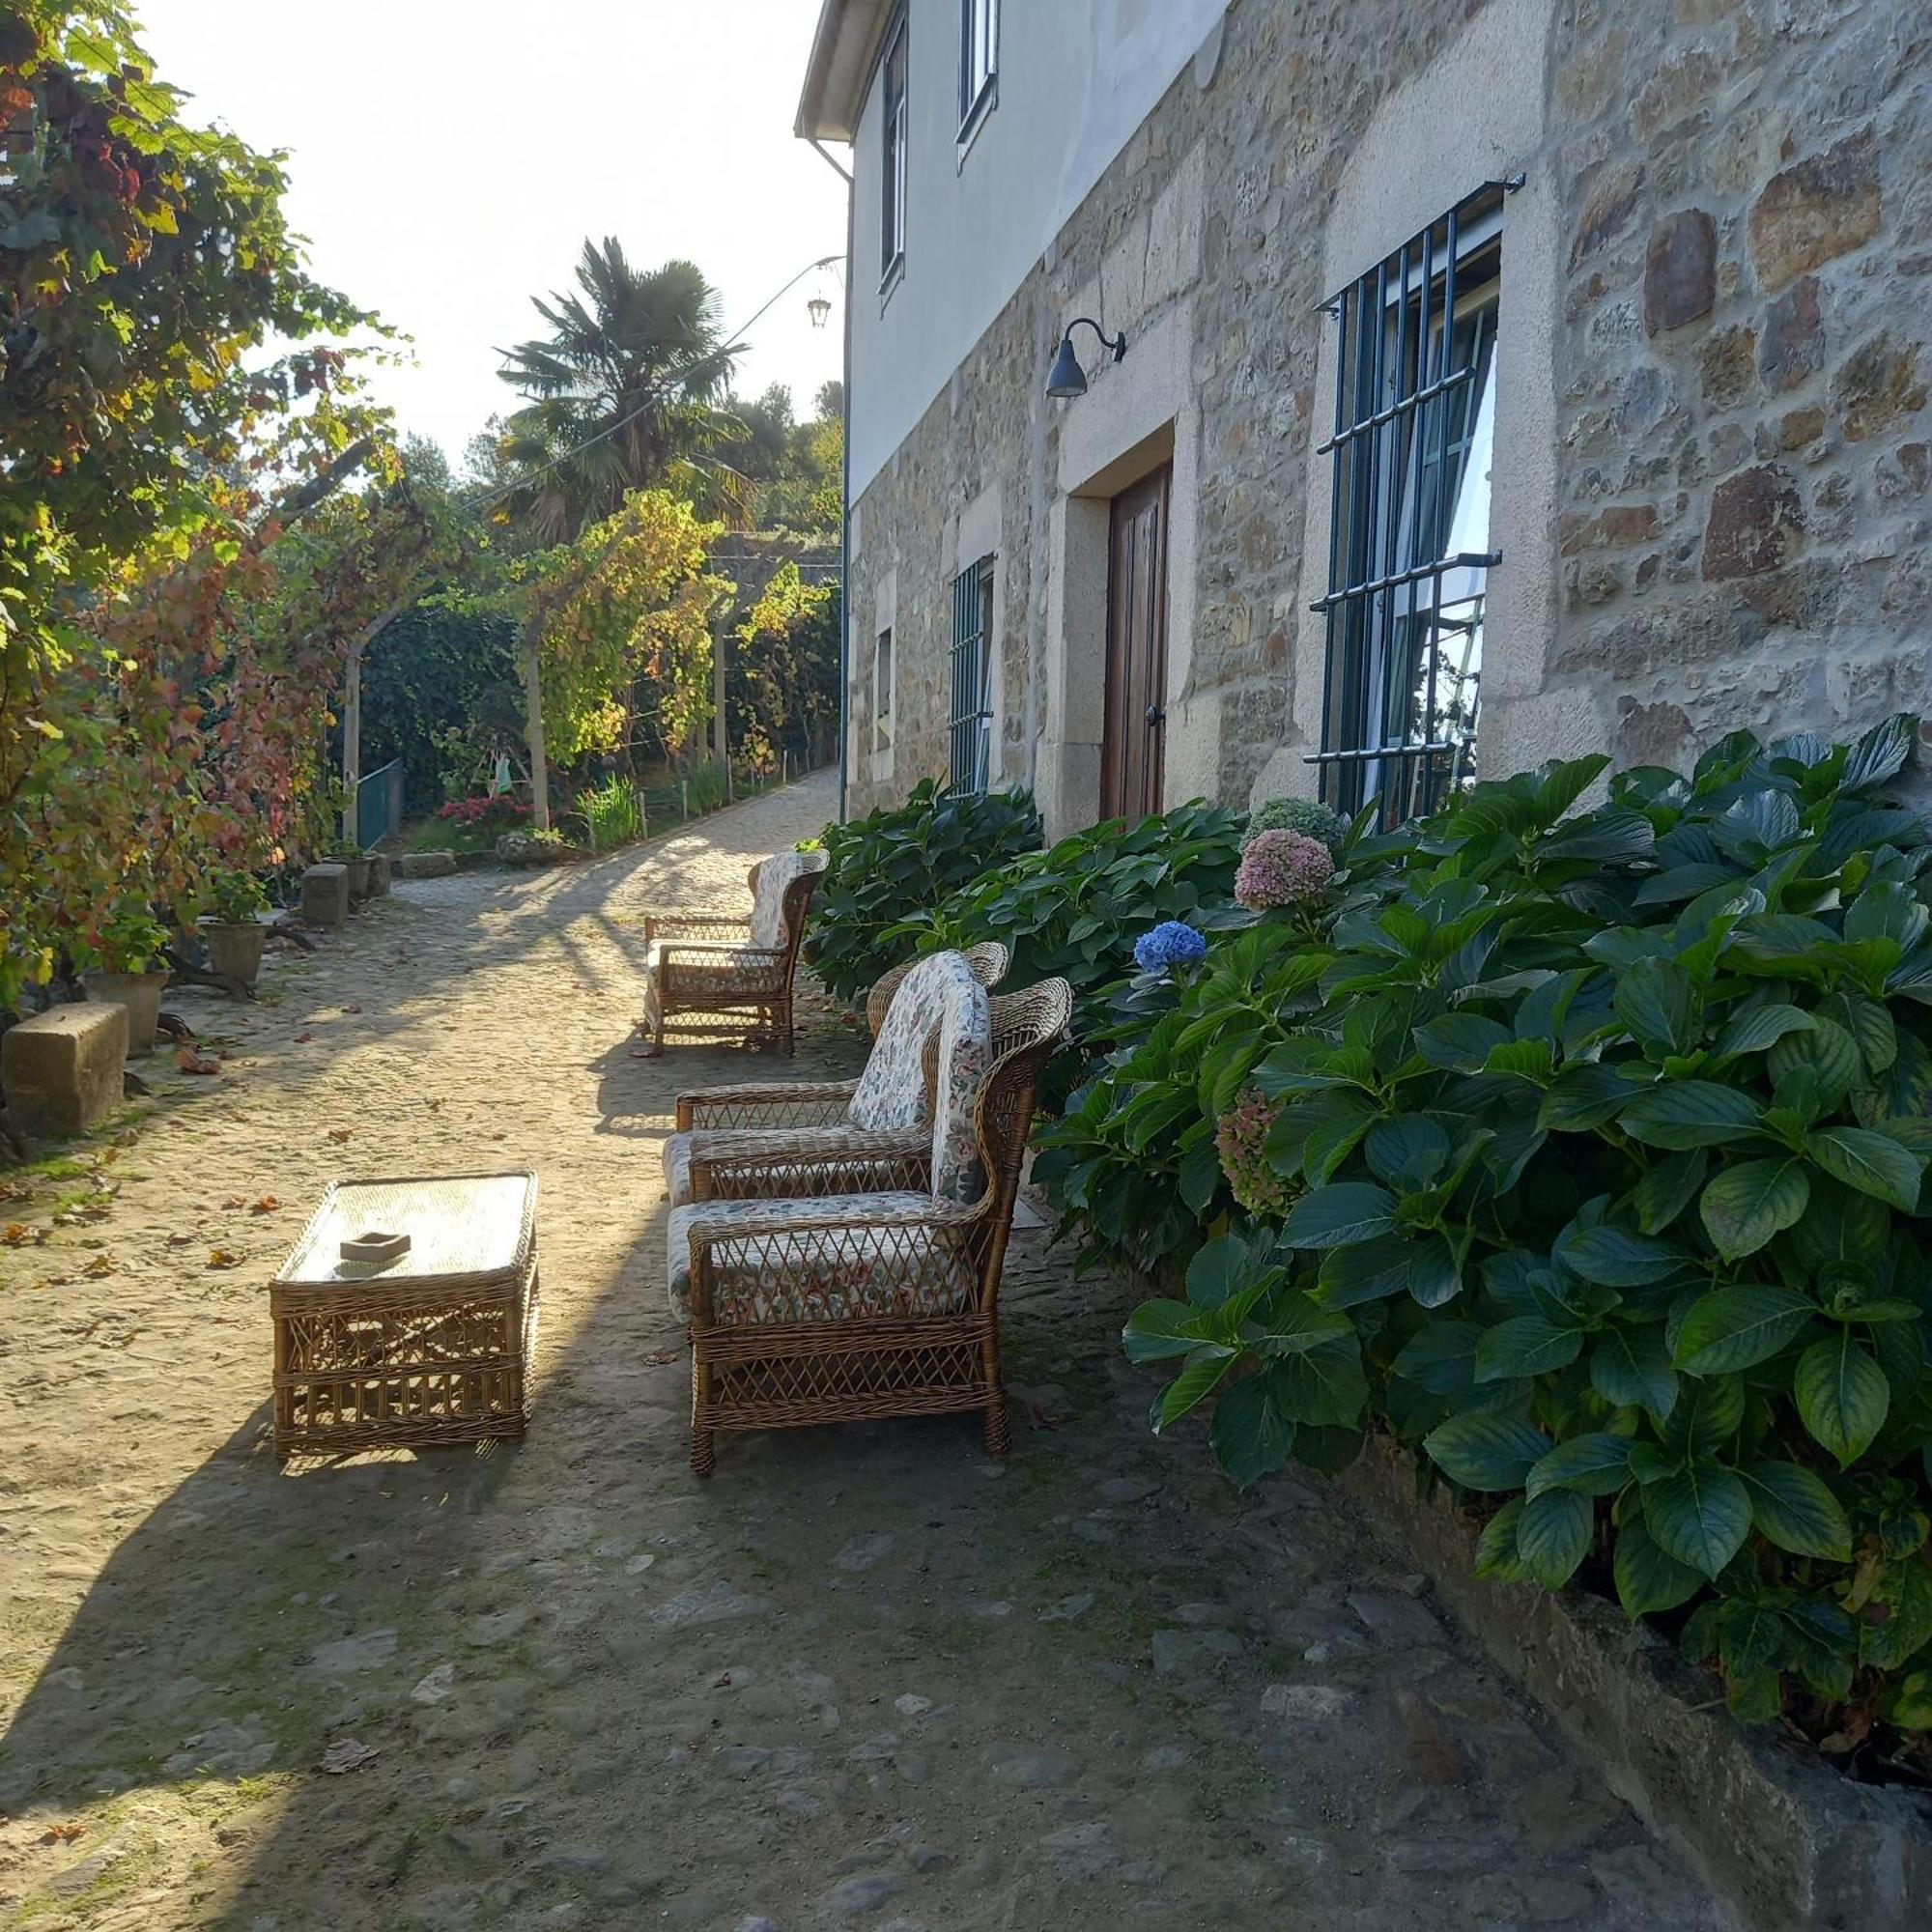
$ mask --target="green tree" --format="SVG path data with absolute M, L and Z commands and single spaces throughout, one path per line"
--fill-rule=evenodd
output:
M 500 376 L 527 401 L 505 423 L 500 458 L 516 481 L 503 499 L 503 511 L 547 544 L 563 542 L 619 510 L 628 492 L 670 484 L 710 510 L 734 509 L 743 501 L 743 479 L 721 453 L 744 440 L 744 428 L 724 407 L 736 350 L 722 339 L 718 295 L 695 264 L 675 259 L 653 270 L 633 268 L 615 238 L 586 242 L 577 273 L 578 291 L 533 300 L 550 332 L 507 350 Z
M 330 528 L 336 565 L 326 582 L 310 569 L 327 546 L 285 540 L 345 478 L 380 457 L 382 419 L 355 402 L 351 352 L 339 340 L 372 319 L 308 276 L 282 212 L 282 159 L 181 121 L 181 94 L 156 80 L 123 11 L 103 0 L 9 0 L 0 23 L 0 1004 L 10 1003 L 137 877 L 177 907 L 191 901 L 215 855 L 250 858 L 311 781 L 332 665 L 375 600 L 391 596 L 418 538 L 412 515 L 382 490 Z M 252 633 L 242 624 L 250 610 L 273 618 Z

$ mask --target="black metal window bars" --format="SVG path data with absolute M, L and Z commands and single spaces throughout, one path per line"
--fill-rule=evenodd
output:
M 1373 802 L 1382 828 L 1430 812 L 1472 777 L 1486 572 L 1502 559 L 1489 544 L 1488 479 L 1503 200 L 1523 179 L 1488 182 L 1323 304 L 1338 321 L 1334 435 L 1317 453 L 1333 455 L 1327 594 L 1313 606 L 1325 624 L 1321 750 L 1314 755 L 1324 801 L 1352 817 Z
M 993 567 L 990 555 L 973 564 L 954 579 L 952 586 L 952 640 L 951 652 L 950 786 L 954 793 L 980 795 L 988 784 L 991 720 L 989 630 Z

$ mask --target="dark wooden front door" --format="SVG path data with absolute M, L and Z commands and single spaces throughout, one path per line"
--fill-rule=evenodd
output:
M 1166 678 L 1167 531 L 1171 468 L 1166 466 L 1112 499 L 1105 718 L 1102 759 L 1101 816 L 1157 813 L 1162 808 Z

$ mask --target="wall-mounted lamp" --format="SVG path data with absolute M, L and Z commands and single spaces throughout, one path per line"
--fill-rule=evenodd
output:
M 821 295 L 815 295 L 808 300 L 807 306 L 811 327 L 822 330 L 827 325 L 832 305 L 829 299 Z
M 1117 363 L 1125 357 L 1126 339 L 1123 331 L 1110 338 L 1097 323 L 1089 318 L 1079 317 L 1067 326 L 1048 375 L 1045 392 L 1049 398 L 1074 398 L 1086 393 L 1089 384 L 1072 348 L 1071 330 L 1083 324 L 1094 329 L 1102 347 L 1111 352 L 1112 360 Z

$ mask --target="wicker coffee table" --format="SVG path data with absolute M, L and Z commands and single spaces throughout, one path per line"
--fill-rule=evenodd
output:
M 280 1456 L 467 1442 L 524 1435 L 538 1309 L 535 1175 L 515 1173 L 332 1183 L 271 1286 L 275 1447 Z M 373 1233 L 409 1236 L 407 1251 L 389 1260 L 345 1260 L 342 1245 Z

